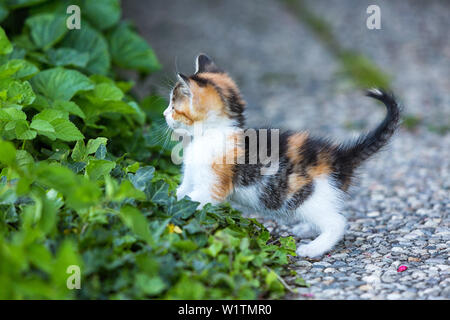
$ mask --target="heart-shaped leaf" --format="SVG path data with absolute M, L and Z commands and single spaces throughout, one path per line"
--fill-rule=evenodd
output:
M 94 88 L 94 85 L 89 78 L 79 72 L 74 70 L 70 70 L 59 67 L 42 71 L 32 78 L 32 84 L 36 91 L 41 93 L 48 98 L 52 99 L 53 101 L 60 100 L 69 100 L 78 92 L 84 90 L 89 90 Z
M 41 49 L 46 50 L 53 46 L 56 43 L 61 40 L 68 30 L 66 26 L 66 17 L 62 15 L 58 15 L 46 13 L 34 15 L 28 18 L 24 23 L 30 28 L 31 37 L 36 46 Z

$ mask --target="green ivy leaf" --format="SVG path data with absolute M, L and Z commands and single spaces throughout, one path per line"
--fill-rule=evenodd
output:
M 113 201 L 118 201 L 118 202 L 122 201 L 126 198 L 144 200 L 146 199 L 145 194 L 141 191 L 134 188 L 134 187 L 129 180 L 123 180 L 118 189 L 114 194 L 112 198 Z
M 139 190 L 144 191 L 145 191 L 151 182 L 153 175 L 155 171 L 155 168 L 151 166 L 144 166 L 146 167 L 139 168 L 135 174 L 133 174 L 129 173 L 128 176 L 134 187 Z
M 155 203 L 163 205 L 167 205 L 169 203 L 168 188 L 169 188 L 168 184 L 161 180 L 155 183 L 151 184 L 150 189 L 148 192 L 151 201 Z
M 105 145 L 101 144 L 98 148 L 96 152 L 95 153 L 95 158 L 99 159 L 103 159 L 105 158 L 107 153 L 107 149 L 106 149 Z
M 184 219 L 187 219 L 192 216 L 195 212 L 199 204 L 198 202 L 194 202 L 186 199 L 183 199 L 179 201 L 175 201 L 167 206 L 167 213 L 170 215 L 180 217 Z
M 92 154 L 96 152 L 100 146 L 100 145 L 104 145 L 106 146 L 108 139 L 104 137 L 98 137 L 94 139 L 90 139 L 87 144 L 86 154 Z
M 86 156 L 86 148 L 85 144 L 83 140 L 79 140 L 75 145 L 75 146 L 72 152 L 71 156 L 73 160 L 78 162 L 83 161 L 85 160 Z

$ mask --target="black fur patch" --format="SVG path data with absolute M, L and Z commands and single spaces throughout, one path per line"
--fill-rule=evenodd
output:
M 231 112 L 230 116 L 231 116 L 232 119 L 237 121 L 239 128 L 243 128 L 245 124 L 244 110 L 245 106 L 241 98 L 238 93 L 231 89 L 229 89 L 229 91 L 228 98 L 226 99 L 228 107 Z
M 264 179 L 259 197 L 259 199 L 266 209 L 274 210 L 281 209 L 284 205 L 287 199 L 288 181 L 288 176 L 292 173 L 293 168 L 287 157 L 287 140 L 289 136 L 288 132 L 280 133 L 279 138 L 278 171 L 272 175 L 262 175 L 260 170 L 264 167 L 261 162 L 260 153 L 270 155 L 276 150 L 272 148 L 271 142 L 272 140 L 272 133 L 271 129 L 256 129 L 256 137 L 257 141 L 256 154 L 256 158 L 257 164 L 249 164 L 250 159 L 254 159 L 254 155 L 250 155 L 250 149 L 248 137 L 245 142 L 245 164 L 239 164 L 235 166 L 235 176 L 234 183 L 238 186 L 248 186 L 256 184 L 261 184 Z M 260 140 L 260 133 L 263 134 L 266 132 L 266 137 L 267 149 L 262 151 L 263 146 Z M 305 199 L 307 197 L 305 193 Z
M 209 79 L 208 79 L 201 77 L 197 74 L 190 76 L 189 78 L 197 83 L 200 87 L 204 87 L 209 84 L 211 84 L 211 80 L 210 82 Z
M 314 190 L 314 184 L 311 182 L 307 184 L 304 187 L 299 190 L 287 201 L 287 205 L 286 205 L 289 210 L 294 210 L 300 206 L 305 200 L 311 196 Z
M 365 135 L 359 137 L 354 141 L 340 145 L 333 153 L 333 166 L 335 170 L 335 175 L 340 187 L 346 189 L 350 183 L 354 170 L 363 162 L 386 145 L 397 128 L 399 123 L 401 110 L 392 94 L 379 90 L 370 90 L 367 95 L 384 103 L 387 109 L 387 115 L 379 126 Z

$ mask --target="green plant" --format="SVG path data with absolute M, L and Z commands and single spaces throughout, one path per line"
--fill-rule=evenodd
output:
M 138 104 L 130 93 L 133 83 L 118 78 L 115 68 L 125 68 L 147 73 L 158 70 L 160 66 L 151 48 L 133 29 L 130 24 L 120 21 L 120 4 L 117 0 L 75 1 L 9 0 L 0 6 L 0 185 L 0 298 L 15 299 L 39 298 L 50 299 L 134 299 L 149 298 L 168 299 L 231 298 L 276 298 L 282 296 L 285 289 L 279 277 L 291 256 L 295 255 L 295 241 L 290 237 L 272 240 L 268 231 L 254 219 L 244 218 L 228 205 L 216 206 L 208 205 L 197 211 L 198 203 L 185 199 L 176 201 L 174 190 L 179 181 L 179 170 L 170 162 L 170 146 L 160 125 L 162 109 L 167 103 L 154 95 Z M 65 26 L 65 10 L 69 4 L 79 4 L 84 15 L 81 30 L 68 30 Z M 81 270 L 81 290 L 69 290 L 66 285 L 69 265 L 78 265 Z

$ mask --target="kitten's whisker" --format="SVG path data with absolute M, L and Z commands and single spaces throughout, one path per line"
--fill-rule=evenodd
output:
M 178 59 L 176 55 L 174 59 L 175 61 L 174 60 L 175 70 L 175 77 L 178 73 L 178 69 L 179 71 L 178 67 L 178 63 L 177 65 Z

